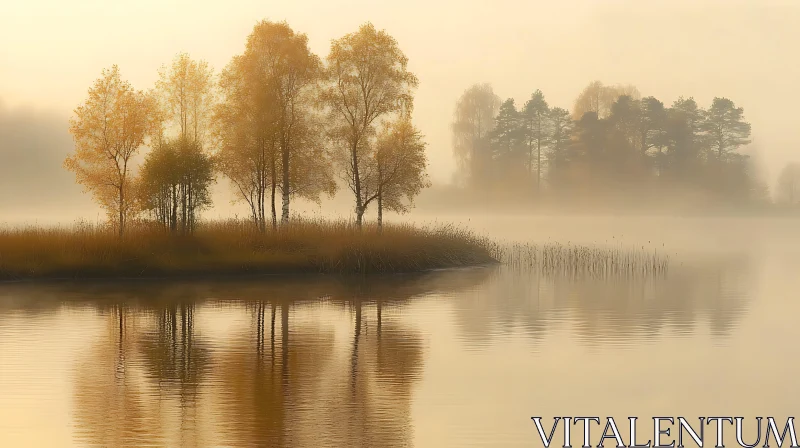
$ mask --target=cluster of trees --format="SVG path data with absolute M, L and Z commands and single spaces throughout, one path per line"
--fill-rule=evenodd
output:
M 359 227 L 370 204 L 377 204 L 379 227 L 384 209 L 405 212 L 421 189 L 429 185 L 425 171 L 427 164 L 425 139 L 412 123 L 413 92 L 419 81 L 407 68 L 408 60 L 392 37 L 369 23 L 333 42 L 325 62 L 309 50 L 307 35 L 293 31 L 286 23 L 260 21 L 248 37 L 244 52 L 234 57 L 218 78 L 208 64 L 179 53 L 169 67 L 162 68 L 156 87 L 147 92 L 134 90 L 121 76 L 117 66 L 105 70 L 89 91 L 88 99 L 76 109 L 69 127 L 75 141 L 75 151 L 63 163 L 107 212 L 121 236 L 129 219 L 143 215 L 172 232 L 191 233 L 195 228 L 200 210 L 211 206 L 209 190 L 219 172 L 232 183 L 237 199 L 248 204 L 254 224 L 262 231 L 279 225 L 276 201 L 281 200 L 280 225 L 289 224 L 291 199 L 302 198 L 318 202 L 323 194 L 333 195 L 341 181 L 353 192 L 356 221 Z M 149 146 L 141 168 L 135 162 L 137 153 Z
M 755 199 L 767 194 L 755 176 L 748 156 L 741 153 L 740 148 L 750 143 L 751 125 L 745 121 L 743 110 L 727 98 L 715 98 L 708 109 L 702 109 L 693 98 L 679 98 L 670 107 L 652 96 L 643 98 L 634 86 L 608 86 L 596 81 L 588 85 L 577 98 L 572 111 L 548 105 L 542 92 L 537 89 L 519 109 L 512 98 L 502 102 L 488 84 L 475 85 L 466 90 L 457 102 L 452 130 L 455 154 L 459 162 L 459 180 L 465 185 L 486 189 L 511 187 L 536 194 L 546 189 L 553 191 L 629 191 L 645 185 L 684 187 L 718 198 Z

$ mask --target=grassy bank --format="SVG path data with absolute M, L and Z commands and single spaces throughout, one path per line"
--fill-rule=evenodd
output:
M 259 233 L 250 222 L 234 221 L 204 223 L 192 236 L 173 236 L 160 229 L 143 226 L 132 226 L 122 240 L 110 229 L 85 224 L 56 228 L 38 228 L 32 227 L 0 229 L 0 280 L 67 278 L 160 277 L 222 275 L 323 273 L 354 274 L 413 272 L 433 269 L 469 266 L 495 262 L 493 247 L 488 241 L 466 230 L 450 226 L 422 228 L 405 225 L 385 225 L 380 234 L 374 226 L 366 225 L 360 232 L 352 223 L 340 221 L 297 221 L 284 229 Z

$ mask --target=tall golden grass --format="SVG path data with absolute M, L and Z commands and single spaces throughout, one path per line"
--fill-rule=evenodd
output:
M 258 232 L 250 222 L 235 220 L 202 223 L 191 236 L 172 236 L 163 230 L 142 224 L 132 225 L 121 239 L 109 228 L 84 223 L 54 228 L 24 227 L 0 229 L 0 280 L 22 279 L 197 276 L 251 274 L 326 273 L 356 274 L 408 272 L 495 263 L 492 243 L 467 230 L 453 226 L 423 227 L 387 224 L 380 233 L 375 226 L 367 225 L 359 231 L 351 222 L 295 219 L 290 225 L 276 231 Z

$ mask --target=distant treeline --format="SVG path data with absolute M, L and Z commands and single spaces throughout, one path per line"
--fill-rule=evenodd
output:
M 76 109 L 69 127 L 75 141 L 75 152 L 65 159 L 65 166 L 108 213 L 109 219 L 121 236 L 132 218 L 147 219 L 174 233 L 193 233 L 199 211 L 211 206 L 209 187 L 221 173 L 233 186 L 237 199 L 248 205 L 253 224 L 261 231 L 289 222 L 291 200 L 298 197 L 318 201 L 323 194 L 334 194 L 341 180 L 353 194 L 357 227 L 361 227 L 364 213 L 371 204 L 377 205 L 379 228 L 383 210 L 405 211 L 419 191 L 427 185 L 425 139 L 411 123 L 416 76 L 407 70 L 407 59 L 392 36 L 368 23 L 332 43 L 325 62 L 309 50 L 307 35 L 294 32 L 286 23 L 260 21 L 247 38 L 243 53 L 234 57 L 218 78 L 208 64 L 180 53 L 169 67 L 163 67 L 155 87 L 148 92 L 135 90 L 121 76 L 117 65 L 105 71 L 88 91 L 88 99 Z M 144 147 L 150 147 L 141 166 L 134 161 Z
M 475 85 L 466 90 L 457 102 L 452 126 L 454 151 L 459 163 L 458 180 L 461 185 L 477 189 L 537 197 L 597 197 L 601 195 L 645 199 L 649 194 L 670 191 L 688 192 L 706 202 L 755 203 L 769 201 L 768 187 L 757 177 L 751 159 L 740 150 L 750 143 L 751 126 L 745 119 L 743 109 L 727 98 L 716 97 L 707 109 L 700 107 L 693 98 L 679 98 L 669 107 L 655 97 L 642 97 L 634 86 L 607 86 L 596 80 L 589 84 L 576 99 L 572 111 L 549 105 L 541 91 L 537 90 L 518 108 L 513 99 L 501 100 L 488 84 Z M 779 183 L 778 199 L 796 205 L 800 200 L 800 170 L 790 165 L 784 170 Z

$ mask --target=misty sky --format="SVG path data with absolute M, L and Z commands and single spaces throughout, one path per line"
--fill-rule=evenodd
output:
M 541 89 L 550 104 L 570 108 L 576 95 L 590 80 L 636 85 L 643 95 L 654 95 L 668 105 L 680 95 L 693 96 L 705 108 L 714 96 L 726 96 L 745 109 L 745 116 L 753 124 L 753 141 L 771 188 L 778 171 L 787 161 L 800 160 L 800 129 L 795 122 L 800 101 L 800 65 L 796 49 L 800 39 L 800 2 L 787 1 L 652 1 L 572 0 L 530 1 L 416 0 L 394 1 L 356 0 L 229 1 L 150 0 L 6 0 L 0 10 L 0 122 L 0 166 L 25 156 L 37 161 L 44 179 L 63 182 L 61 162 L 71 146 L 66 119 L 104 67 L 117 63 L 125 77 L 138 89 L 152 88 L 160 65 L 168 63 L 178 51 L 187 51 L 192 57 L 207 60 L 217 71 L 243 50 L 245 39 L 258 19 L 285 20 L 297 31 L 308 33 L 312 50 L 325 58 L 331 40 L 353 31 L 366 20 L 394 35 L 410 60 L 410 69 L 421 79 L 415 102 L 415 121 L 429 142 L 430 174 L 435 183 L 449 182 L 454 168 L 449 128 L 456 99 L 473 82 L 490 82 L 501 97 L 513 97 L 521 105 L 535 89 Z M 53 134 L 47 145 L 29 143 L 10 123 L 24 122 L 30 139 Z M 2 169 L 0 188 L 7 189 L 17 170 Z

